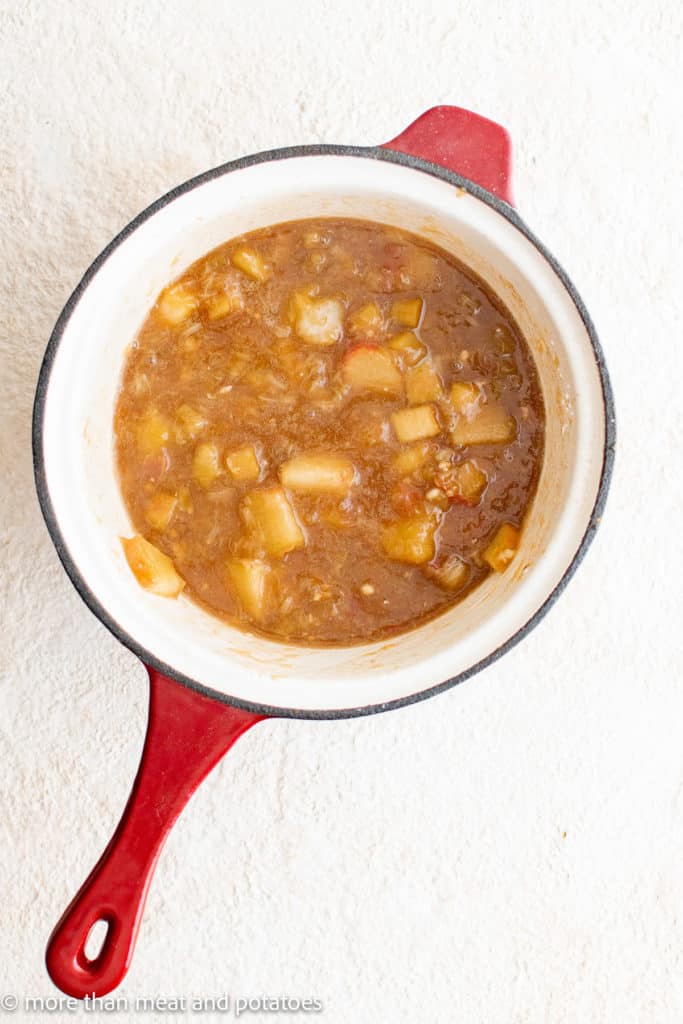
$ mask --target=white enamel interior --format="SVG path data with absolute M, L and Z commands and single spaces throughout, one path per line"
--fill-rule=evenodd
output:
M 550 264 L 517 228 L 486 203 L 429 174 L 408 167 L 357 156 L 315 155 L 259 163 L 223 174 L 174 199 L 128 235 L 98 269 L 67 322 L 50 377 L 44 413 L 44 452 L 49 492 L 63 538 L 83 579 L 113 620 L 142 647 L 177 672 L 239 699 L 285 708 L 330 710 L 380 704 L 416 693 L 470 668 L 503 644 L 533 616 L 562 578 L 584 535 L 599 488 L 605 429 L 600 380 L 588 334 L 571 298 Z M 546 455 L 539 487 L 516 561 L 506 574 L 491 577 L 449 613 L 401 637 L 360 647 L 318 650 L 289 647 L 234 631 L 184 598 L 170 602 L 140 589 L 123 558 L 119 537 L 133 532 L 117 484 L 113 459 L 112 417 L 124 354 L 161 287 L 208 250 L 237 234 L 273 223 L 319 215 L 362 217 L 395 225 L 430 237 L 473 267 L 505 301 L 529 339 L 540 373 L 547 411 Z

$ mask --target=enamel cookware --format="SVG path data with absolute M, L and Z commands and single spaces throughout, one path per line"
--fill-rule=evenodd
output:
M 432 696 L 478 672 L 512 647 L 540 620 L 573 575 L 598 526 L 608 488 L 614 448 L 614 413 L 607 371 L 591 319 L 567 276 L 514 210 L 511 190 L 509 136 L 499 125 L 459 108 L 437 106 L 383 147 L 303 146 L 260 153 L 220 166 L 174 189 L 134 219 L 92 264 L 66 305 L 51 336 L 39 378 L 34 415 L 35 476 L 44 518 L 67 573 L 92 612 L 148 667 L 150 682 L 149 722 L 141 764 L 120 823 L 101 858 L 55 928 L 47 949 L 47 968 L 54 982 L 70 996 L 104 995 L 118 985 L 129 966 L 152 873 L 168 832 L 196 787 L 241 734 L 267 717 L 334 719 L 380 712 Z M 161 288 L 201 255 L 233 236 L 270 224 L 314 216 L 345 216 L 385 222 L 425 236 L 469 264 L 504 300 L 528 339 L 539 370 L 547 416 L 544 464 L 517 558 L 508 573 L 494 574 L 453 609 L 413 631 L 387 641 L 336 649 L 299 649 L 233 630 L 188 600 L 168 601 L 140 589 L 125 561 L 118 537 L 133 532 L 117 485 L 113 449 L 113 410 L 125 351 Z M 99 920 L 107 924 L 103 945 L 92 959 L 85 954 L 86 938 Z

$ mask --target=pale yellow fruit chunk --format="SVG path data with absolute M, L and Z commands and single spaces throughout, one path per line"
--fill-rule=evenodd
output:
M 243 481 L 257 481 L 261 473 L 261 468 L 258 457 L 253 445 L 247 445 L 228 454 L 226 458 L 226 464 L 229 471 L 235 479 Z
M 427 460 L 429 453 L 429 445 L 425 442 L 420 442 L 400 451 L 393 457 L 391 465 L 393 470 L 400 476 L 407 476 L 421 468 Z
M 154 410 L 148 410 L 137 425 L 136 434 L 137 445 L 143 455 L 153 455 L 160 451 L 168 442 L 170 438 L 170 423 L 166 416 Z
M 171 559 L 140 535 L 136 535 L 131 538 L 120 538 L 128 565 L 142 587 L 157 595 L 167 597 L 177 597 L 186 584 L 177 572 Z
M 418 516 L 399 520 L 382 527 L 380 537 L 383 550 L 391 559 L 411 564 L 423 564 L 428 562 L 434 557 L 435 551 L 434 535 L 437 524 L 435 519 L 425 516 Z
M 453 591 L 461 589 L 466 582 L 469 575 L 469 569 L 466 563 L 456 555 L 452 553 L 440 566 L 434 567 L 430 567 L 426 570 L 427 574 L 446 590 Z
M 391 415 L 391 422 L 398 440 L 404 443 L 408 443 L 435 436 L 440 433 L 441 429 L 434 406 L 430 404 L 416 406 L 399 410 Z
M 176 495 L 165 492 L 156 492 L 150 500 L 145 511 L 145 518 L 154 529 L 160 531 L 164 531 L 168 526 L 177 506 L 178 500 Z
M 483 559 L 495 572 L 502 572 L 507 568 L 515 556 L 519 545 L 520 531 L 511 524 L 505 522 L 500 527 L 483 553 Z
M 157 304 L 157 310 L 164 321 L 170 325 L 177 326 L 191 316 L 197 307 L 197 297 L 186 285 L 176 284 L 168 287 L 160 294 Z
M 174 436 L 176 443 L 182 444 L 195 439 L 206 425 L 207 421 L 204 416 L 187 404 L 183 404 L 176 410 L 174 426 Z
M 383 318 L 382 313 L 379 307 L 376 303 L 372 302 L 364 305 L 355 311 L 348 319 L 348 328 L 350 333 L 357 337 L 375 337 L 381 334 L 383 327 Z
M 245 612 L 253 619 L 259 622 L 265 618 L 272 594 L 271 577 L 272 569 L 268 563 L 259 559 L 232 559 L 227 564 L 227 572 L 233 588 Z
M 403 392 L 402 376 L 390 352 L 385 349 L 372 345 L 357 345 L 346 353 L 342 362 L 342 373 L 345 383 L 358 392 L 370 392 L 399 395 Z
M 193 475 L 196 481 L 205 489 L 209 488 L 215 479 L 220 475 L 221 471 L 217 446 L 212 443 L 202 443 L 195 448 L 193 459 Z
M 451 441 L 457 445 L 494 444 L 509 443 L 515 439 L 517 431 L 517 422 L 502 406 L 493 404 L 486 404 L 476 407 L 470 419 L 462 414 L 451 431 Z
M 460 414 L 463 414 L 469 417 L 474 413 L 476 407 L 482 398 L 482 391 L 480 385 L 475 382 L 465 382 L 455 381 L 451 387 L 450 394 L 451 403 L 455 411 Z
M 296 332 L 305 342 L 322 346 L 331 346 L 341 338 L 343 331 L 343 307 L 340 301 L 330 298 L 308 299 L 302 298 L 299 302 L 299 308 L 296 320 Z
M 294 328 L 298 318 L 302 311 L 312 300 L 316 291 L 316 285 L 305 285 L 291 292 L 285 305 L 285 311 L 287 323 Z
M 443 389 L 440 377 L 430 362 L 426 360 L 415 367 L 407 369 L 405 378 L 406 394 L 408 400 L 411 405 L 420 405 L 426 402 L 437 401 L 443 397 Z
M 397 323 L 410 328 L 418 327 L 422 313 L 422 299 L 418 298 L 404 300 L 398 300 L 394 302 L 391 308 L 391 316 Z
M 240 514 L 247 529 L 255 541 L 272 557 L 281 558 L 290 551 L 305 547 L 305 538 L 285 491 L 280 487 L 275 486 L 251 491 L 244 497 L 240 507 Z
M 269 271 L 261 255 L 253 249 L 246 247 L 240 247 L 232 254 L 231 261 L 233 265 L 253 280 L 262 283 L 269 277 Z
M 234 282 L 227 283 L 224 290 L 213 295 L 207 301 L 206 306 L 208 315 L 210 320 L 215 320 L 220 319 L 229 315 L 241 312 L 244 308 L 244 298 L 238 284 Z
M 453 497 L 458 498 L 468 504 L 477 504 L 488 482 L 487 474 L 471 459 L 457 465 L 452 472 L 452 482 L 454 486 L 454 492 Z
M 394 336 L 389 342 L 389 347 L 399 355 L 405 366 L 413 367 L 423 359 L 427 352 L 427 348 L 419 339 L 413 331 L 406 331 Z
M 288 489 L 296 492 L 346 494 L 354 482 L 356 474 L 354 464 L 349 459 L 323 454 L 310 453 L 297 456 L 289 460 L 282 465 L 279 472 L 281 482 Z

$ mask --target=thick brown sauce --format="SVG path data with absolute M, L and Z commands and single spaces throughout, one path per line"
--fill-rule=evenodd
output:
M 234 625 L 292 643 L 338 645 L 385 637 L 410 629 L 462 599 L 491 572 L 483 553 L 503 523 L 520 528 L 537 484 L 543 451 L 544 413 L 537 373 L 529 350 L 511 315 L 474 273 L 435 245 L 395 228 L 362 221 L 323 219 L 282 224 L 234 239 L 194 263 L 152 309 L 127 356 L 115 417 L 116 453 L 122 493 L 136 530 L 172 559 L 190 597 Z M 432 403 L 441 433 L 419 442 L 427 453 L 423 464 L 410 472 L 396 468 L 395 456 L 413 445 L 399 443 L 390 416 L 409 404 L 405 394 L 366 393 L 348 383 L 348 354 L 360 347 L 385 349 L 396 336 L 411 329 L 392 318 L 393 303 L 421 298 L 421 319 L 414 330 L 442 384 L 444 396 Z M 247 492 L 279 484 L 279 467 L 293 456 L 309 451 L 347 458 L 355 466 L 356 480 L 344 494 L 286 493 L 306 546 L 272 558 L 249 530 L 240 507 Z M 476 381 L 485 403 L 502 407 L 514 418 L 516 435 L 510 442 L 459 446 L 448 433 L 459 418 L 448 400 L 452 384 Z M 428 563 L 410 564 L 388 556 L 382 542 L 384 526 L 417 516 L 433 517 L 435 551 Z M 322 345 L 300 337 L 294 292 L 308 286 L 313 301 L 331 297 L 343 312 L 343 334 L 330 345 Z M 248 614 L 226 565 L 240 559 L 257 559 L 269 569 L 257 614 Z M 475 504 L 434 496 L 452 468 L 471 460 L 487 482 Z M 261 463 L 258 481 L 236 479 L 225 465 L 227 454 L 252 445 Z M 246 246 L 260 257 L 266 280 L 257 280 L 232 264 L 231 256 Z M 197 482 L 196 450 L 201 443 L 216 446 L 215 478 Z M 433 575 L 453 555 L 466 564 L 457 586 L 450 591 Z M 380 308 L 380 321 L 353 329 L 353 314 L 370 303 Z M 162 518 L 176 499 L 168 522 L 149 511 L 158 492 L 166 496 Z M 398 350 L 391 351 L 404 380 L 412 371 Z M 191 409 L 189 426 L 179 409 Z

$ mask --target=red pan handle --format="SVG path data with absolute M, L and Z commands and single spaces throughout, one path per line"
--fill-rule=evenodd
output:
M 149 886 L 161 850 L 172 826 L 196 788 L 224 754 L 244 732 L 264 717 L 212 700 L 150 669 L 150 699 L 148 725 L 140 766 L 123 816 L 106 850 L 53 931 L 45 954 L 49 976 L 62 991 L 76 998 L 105 995 L 119 984 L 129 968 Z M 104 921 L 108 927 L 101 950 L 93 960 L 86 958 L 85 942 L 94 923 Z
M 466 177 L 509 204 L 514 205 L 512 189 L 512 148 L 509 133 L 498 124 L 465 109 L 453 106 L 437 106 L 425 112 L 395 138 L 384 144 L 384 148 L 395 150 L 427 160 Z

